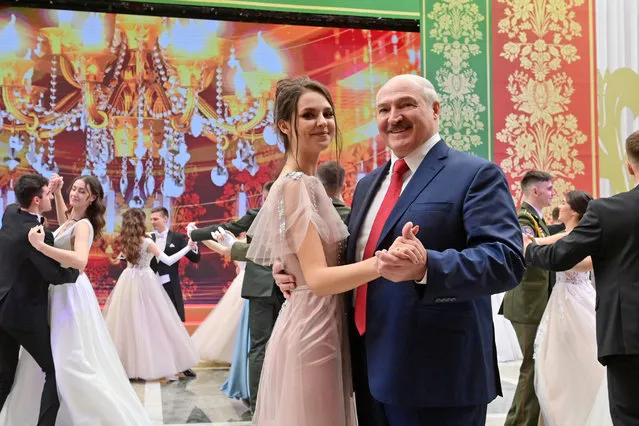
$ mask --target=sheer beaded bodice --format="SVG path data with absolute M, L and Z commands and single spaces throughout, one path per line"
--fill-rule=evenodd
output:
M 130 264 L 132 263 L 127 262 L 127 266 L 130 268 L 139 269 L 143 268 L 150 267 L 150 263 L 154 256 L 152 253 L 147 252 L 147 249 L 152 240 L 148 239 L 145 239 L 140 247 L 140 259 L 136 265 Z
M 585 284 L 590 285 L 590 272 L 565 271 L 563 272 L 557 272 L 556 276 L 557 278 L 557 282 L 564 282 L 568 284 L 577 285 L 583 285 Z

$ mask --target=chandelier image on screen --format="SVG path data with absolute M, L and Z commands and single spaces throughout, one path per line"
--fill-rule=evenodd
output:
M 271 124 L 275 85 L 282 77 L 306 75 L 327 85 L 333 94 L 344 141 L 341 163 L 347 168 L 347 201 L 357 180 L 387 159 L 388 153 L 377 138 L 374 101 L 377 90 L 392 74 L 420 72 L 419 34 L 407 32 L 222 21 L 80 11 L 4 7 L 0 9 L 0 213 L 16 199 L 12 189 L 19 175 L 36 172 L 48 178 L 56 172 L 65 178 L 64 193 L 75 175 L 95 175 L 103 185 L 107 210 L 105 235 L 93 248 L 87 271 L 102 302 L 109 292 L 123 266 L 117 241 L 122 212 L 131 206 L 146 209 L 162 206 L 169 210 L 171 230 L 184 232 L 186 223 L 194 221 L 204 226 L 231 220 L 260 205 L 262 185 L 273 178 L 285 150 Z M 182 262 L 184 293 L 187 303 L 215 303 L 234 274 L 233 263 L 204 258 L 198 267 Z M 48 222 L 55 228 L 55 214 L 51 213 Z

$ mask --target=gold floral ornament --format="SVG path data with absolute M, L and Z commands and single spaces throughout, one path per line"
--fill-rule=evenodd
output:
M 428 35 L 433 41 L 431 52 L 444 57 L 443 65 L 436 71 L 435 82 L 439 90 L 441 105 L 441 119 L 440 134 L 454 148 L 467 152 L 483 143 L 482 136 L 485 126 L 479 114 L 487 109 L 477 93 L 476 87 L 478 80 L 477 73 L 470 67 L 470 59 L 483 53 L 478 42 L 484 38 L 479 25 L 484 19 L 477 5 L 471 0 L 445 0 L 435 3 L 428 17 L 433 23 Z
M 572 79 L 561 70 L 563 66 L 580 60 L 579 51 L 570 41 L 583 36 L 581 25 L 575 21 L 575 8 L 584 4 L 584 0 L 497 0 L 507 6 L 504 11 L 505 17 L 498 22 L 499 33 L 506 33 L 510 41 L 503 46 L 500 56 L 511 62 L 518 61 L 520 69 L 509 75 L 507 88 L 515 111 L 506 117 L 504 128 L 497 133 L 497 140 L 507 144 L 506 157 L 499 166 L 516 181 L 528 170 L 535 169 L 549 171 L 555 176 L 554 185 L 558 195 L 555 203 L 559 202 L 566 191 L 574 188 L 570 180 L 585 173 L 585 164 L 577 158 L 579 153 L 576 146 L 587 142 L 587 136 L 579 130 L 577 117 L 569 113 L 571 98 L 575 91 Z M 522 195 L 517 182 L 510 187 L 517 201 Z

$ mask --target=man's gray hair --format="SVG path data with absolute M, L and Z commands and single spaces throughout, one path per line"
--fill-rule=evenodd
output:
M 412 74 L 402 74 L 391 78 L 386 84 L 391 81 L 395 79 L 407 79 L 412 81 L 419 85 L 423 88 L 423 95 L 428 105 L 432 105 L 436 102 L 439 102 L 439 97 L 437 92 L 433 84 L 427 79 L 418 75 Z M 377 97 L 379 94 L 378 90 Z

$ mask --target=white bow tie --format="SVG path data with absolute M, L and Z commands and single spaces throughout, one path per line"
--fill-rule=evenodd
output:
M 156 232 L 157 239 L 158 238 L 162 238 L 166 239 L 168 234 L 168 229 L 167 231 L 161 232 Z

